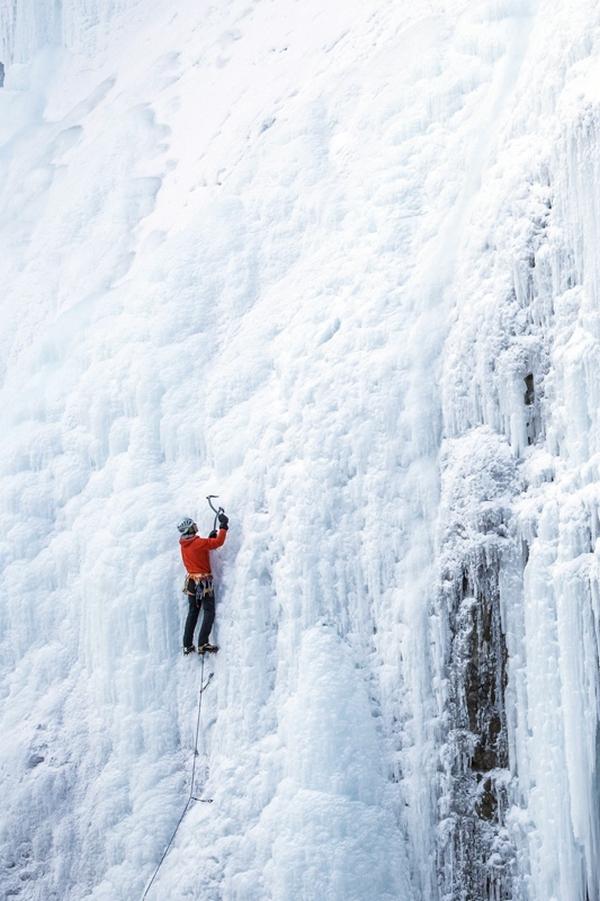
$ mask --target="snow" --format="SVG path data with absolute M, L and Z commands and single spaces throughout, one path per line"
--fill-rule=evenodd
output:
M 215 492 L 232 519 L 227 544 L 213 556 L 218 588 L 215 638 L 221 646 L 203 702 L 197 792 L 213 802 L 191 804 L 149 899 L 466 899 L 473 878 L 483 899 L 582 901 L 600 896 L 597 748 L 599 709 L 599 386 L 598 11 L 589 0 L 521 2 L 252 3 L 0 2 L 0 56 L 6 68 L 0 99 L 1 452 L 0 456 L 1 773 L 5 789 L 0 884 L 9 898 L 112 901 L 141 897 L 186 802 L 194 746 L 200 665 L 179 650 L 186 609 L 175 526 L 182 514 L 196 516 L 205 534 L 213 521 L 203 498 Z M 472 697 L 467 690 L 478 610 L 488 611 L 494 628 L 487 652 L 495 667 L 500 741 L 474 795 Z M 456 848 L 475 822 L 469 873 Z M 493 795 L 493 818 L 478 813 Z

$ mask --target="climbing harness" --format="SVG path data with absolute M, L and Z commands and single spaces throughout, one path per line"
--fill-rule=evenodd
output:
M 202 657 L 199 698 L 198 703 L 193 763 L 191 775 L 189 796 L 173 832 L 158 864 L 150 880 L 143 893 L 141 901 L 145 899 L 152 886 L 171 847 L 180 826 L 193 800 L 204 803 L 212 803 L 212 799 L 202 799 L 194 795 L 196 766 L 196 762 L 198 755 L 198 742 L 200 730 L 202 702 L 203 693 L 208 686 L 213 677 L 214 673 L 209 674 L 205 683 L 204 681 L 204 657 Z
M 214 596 L 214 583 L 212 575 L 201 573 L 187 573 L 182 591 L 190 596 L 203 599 L 208 596 Z M 190 588 L 190 581 L 194 584 Z
M 220 506 L 216 509 L 211 499 L 220 497 L 216 495 L 208 495 L 206 498 L 211 508 L 215 514 L 213 525 L 213 531 L 217 530 L 217 525 L 219 514 L 224 513 L 224 508 Z

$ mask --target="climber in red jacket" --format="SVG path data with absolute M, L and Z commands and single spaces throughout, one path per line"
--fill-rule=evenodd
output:
M 188 594 L 189 606 L 183 637 L 183 651 L 186 655 L 195 651 L 193 637 L 200 610 L 203 609 L 203 619 L 198 640 L 198 653 L 216 652 L 218 647 L 209 643 L 209 637 L 215 616 L 215 598 L 209 551 L 221 547 L 226 539 L 228 527 L 228 517 L 222 512 L 218 512 L 219 532 L 212 531 L 207 538 L 199 537 L 196 523 L 187 516 L 179 522 L 177 528 L 181 534 L 180 543 L 181 554 L 187 574 L 184 590 Z

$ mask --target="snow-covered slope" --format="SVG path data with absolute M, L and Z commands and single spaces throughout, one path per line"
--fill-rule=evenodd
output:
M 121 901 L 141 897 L 186 803 L 195 738 L 200 662 L 180 655 L 185 606 L 175 524 L 182 514 L 196 515 L 205 533 L 213 522 L 203 497 L 216 492 L 232 518 L 228 542 L 218 554 L 217 658 L 203 699 L 196 790 L 212 804 L 193 802 L 147 898 L 259 901 L 472 901 L 595 901 L 600 898 L 598 753 L 599 515 L 599 88 L 600 14 L 591 0 L 379 2 L 177 2 L 0 0 L 0 56 L 7 74 L 0 96 L 1 453 L 0 464 L 2 853 L 0 883 L 7 898 Z

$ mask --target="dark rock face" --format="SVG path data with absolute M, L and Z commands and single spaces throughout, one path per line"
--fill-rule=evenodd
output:
M 448 597 L 452 636 L 448 665 L 448 701 L 447 714 L 448 736 L 444 751 L 446 800 L 447 809 L 443 832 L 445 837 L 440 849 L 440 872 L 443 876 L 442 897 L 464 901 L 508 901 L 513 897 L 511 874 L 512 851 L 504 826 L 509 776 L 504 699 L 507 651 L 501 626 L 496 559 L 477 563 L 464 573 L 462 582 Z
M 501 439 L 484 429 L 454 443 L 444 462 L 446 473 L 443 487 L 445 510 L 443 541 L 446 550 L 438 613 L 443 625 L 444 646 L 442 731 L 440 737 L 440 824 L 438 838 L 438 866 L 440 897 L 445 901 L 516 901 L 513 879 L 515 851 L 505 823 L 511 785 L 505 701 L 508 653 L 501 617 L 500 573 L 503 567 L 512 563 L 516 545 L 508 501 L 516 487 L 514 464 Z

